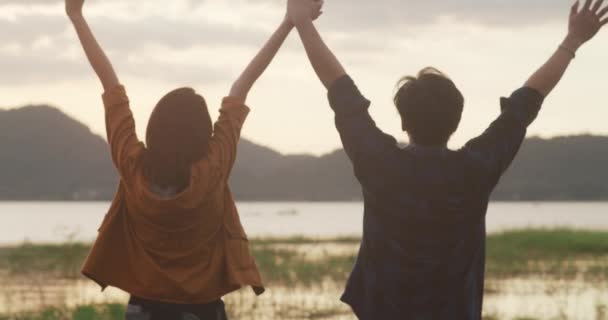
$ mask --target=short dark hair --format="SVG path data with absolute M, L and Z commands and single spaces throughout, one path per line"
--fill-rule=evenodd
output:
M 144 163 L 145 174 L 149 183 L 163 187 L 175 187 L 181 190 L 185 189 L 189 183 L 191 166 L 196 162 L 200 160 L 208 153 L 209 143 L 213 131 L 211 118 L 204 98 L 190 88 L 180 88 L 167 94 L 159 101 L 151 115 L 148 123 L 146 137 L 146 151 Z
M 420 145 L 433 146 L 445 145 L 458 127 L 461 120 L 464 106 L 464 98 L 451 79 L 435 68 L 428 67 L 421 70 L 416 77 L 409 76 L 401 79 L 398 84 L 398 89 L 393 100 L 401 116 L 403 130 L 407 132 L 413 142 Z

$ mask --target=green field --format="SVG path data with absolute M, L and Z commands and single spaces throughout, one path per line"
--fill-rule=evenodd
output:
M 606 284 L 608 277 L 608 232 L 563 230 L 527 230 L 508 232 L 489 236 L 487 250 L 487 281 L 523 277 L 540 277 L 558 280 L 580 278 L 592 284 Z M 251 239 L 251 246 L 266 283 L 268 287 L 298 288 L 306 290 L 327 282 L 334 283 L 338 289 L 347 278 L 355 259 L 359 241 L 355 238 L 321 239 L 291 238 L 287 239 Z M 25 278 L 34 274 L 44 274 L 51 279 L 76 280 L 81 278 L 79 272 L 81 264 L 89 249 L 89 244 L 70 243 L 61 245 L 38 245 L 26 244 L 16 247 L 0 248 L 0 269 L 8 278 Z M 68 309 L 64 307 L 52 308 L 37 312 L 0 316 L 0 320 L 27 320 L 91 319 L 122 319 L 123 307 L 117 304 L 94 306 L 81 306 L 75 309 Z M 327 309 L 314 313 L 306 313 L 306 319 L 327 319 L 329 314 L 337 310 Z M 605 307 L 599 304 L 596 319 L 604 320 Z M 486 319 L 499 319 L 489 314 Z M 489 294 L 497 288 L 487 289 Z

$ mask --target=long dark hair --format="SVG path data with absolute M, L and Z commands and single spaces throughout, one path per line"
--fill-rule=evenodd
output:
M 144 159 L 144 172 L 149 184 L 163 188 L 171 187 L 181 191 L 189 185 L 191 166 L 207 154 L 212 133 L 212 124 L 205 99 L 190 88 L 180 88 L 167 94 L 159 101 L 149 119 L 146 137 L 147 150 Z

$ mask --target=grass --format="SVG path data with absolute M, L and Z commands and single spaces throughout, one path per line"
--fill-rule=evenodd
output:
M 608 279 L 608 232 L 564 230 L 527 230 L 507 232 L 489 236 L 487 244 L 487 277 L 506 277 L 530 275 L 540 273 L 562 277 L 573 276 L 581 272 L 578 262 L 587 260 L 589 264 L 584 271 L 584 276 L 589 279 L 600 277 Z M 251 248 L 266 281 L 270 284 L 289 284 L 310 285 L 326 279 L 344 282 L 353 265 L 356 257 L 356 249 L 339 256 L 328 254 L 318 259 L 309 259 L 302 253 L 284 246 L 313 245 L 351 245 L 354 249 L 360 241 L 356 238 L 319 239 L 301 238 L 273 239 L 251 239 Z M 11 276 L 24 276 L 43 273 L 55 278 L 66 279 L 75 279 L 80 277 L 80 267 L 90 248 L 88 244 L 78 243 L 70 243 L 59 245 L 38 245 L 26 244 L 16 247 L 0 248 L 0 270 L 6 270 Z
M 90 248 L 90 245 L 79 243 L 71 243 L 59 245 L 40 245 L 26 244 L 16 247 L 0 249 L 0 270 L 6 270 L 12 275 L 21 275 L 38 274 L 43 273 L 52 277 L 66 279 L 74 279 L 80 276 L 80 267 L 87 255 Z
M 270 285 L 275 284 L 290 285 L 294 284 L 308 286 L 320 282 L 324 279 L 336 281 L 344 281 L 351 270 L 355 260 L 355 255 L 335 256 L 328 256 L 318 260 L 311 260 L 296 252 L 286 249 L 278 249 L 253 245 L 253 252 L 264 279 Z
M 275 245 L 302 245 L 321 244 L 325 244 L 329 243 L 334 244 L 359 244 L 361 240 L 360 238 L 352 237 L 325 238 L 313 239 L 315 238 L 297 237 L 291 237 L 289 238 L 258 238 L 251 240 L 252 245 L 258 246 Z
M 8 316 L 0 316 L 0 320 L 120 320 L 124 319 L 125 308 L 123 305 L 115 304 L 108 304 L 104 305 L 93 305 L 81 306 L 74 309 L 62 308 L 49 308 L 36 312 L 25 313 Z
M 605 283 L 608 278 L 608 232 L 561 230 L 527 230 L 507 232 L 488 236 L 487 245 L 487 280 L 526 276 L 547 276 L 557 280 L 583 275 L 585 280 L 595 283 Z M 268 287 L 296 288 L 305 291 L 311 288 L 318 288 L 328 281 L 339 285 L 339 290 L 349 274 L 354 263 L 360 238 L 313 239 L 297 237 L 284 239 L 251 239 L 251 248 Z M 0 277 L 21 279 L 42 278 L 52 281 L 81 279 L 80 268 L 90 248 L 86 243 L 67 243 L 59 245 L 42 245 L 24 244 L 20 246 L 0 248 Z M 240 312 L 250 312 L 256 310 L 265 314 L 267 306 L 281 319 L 324 319 L 343 314 L 345 310 L 342 305 L 339 309 L 332 305 L 280 304 L 275 301 L 255 301 L 252 306 L 247 307 L 247 302 L 236 300 L 241 298 L 234 297 L 229 303 L 233 306 L 233 318 L 239 318 Z M 0 316 L 0 320 L 105 320 L 124 319 L 124 306 L 113 304 L 103 305 L 87 305 L 72 309 L 63 307 L 45 309 L 37 312 Z M 607 306 L 598 305 L 596 312 L 598 319 L 608 320 Z M 498 320 L 498 316 L 490 314 L 483 319 Z M 310 249 L 316 249 L 317 255 L 311 257 Z M 531 320 L 535 318 L 521 318 L 517 320 Z M 338 250 L 324 250 L 331 247 Z
M 564 229 L 559 230 L 531 230 L 515 231 L 489 236 L 487 244 L 487 272 L 489 277 L 510 277 L 542 273 L 563 277 L 574 277 L 582 272 L 586 278 L 594 278 L 598 277 L 605 278 L 608 274 L 608 232 L 579 231 Z M 583 272 L 580 265 L 580 261 L 586 261 L 588 265 Z
M 579 257 L 593 257 L 601 255 L 608 255 L 608 232 L 578 231 L 564 229 L 560 230 L 533 230 L 513 231 L 495 235 L 488 236 L 488 251 L 487 258 L 496 261 L 540 259 L 563 260 L 568 259 L 574 256 Z

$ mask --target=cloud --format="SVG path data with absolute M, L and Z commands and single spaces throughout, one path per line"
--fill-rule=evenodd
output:
M 237 51 L 241 48 L 261 45 L 267 36 L 265 31 L 252 28 L 241 28 L 235 25 L 202 19 L 196 16 L 188 19 L 148 14 L 134 15 L 129 19 L 94 12 L 88 20 L 98 39 L 109 53 L 120 70 L 132 76 L 149 77 L 155 74 L 162 74 L 164 79 L 206 83 L 210 81 L 223 81 L 230 72 L 215 60 L 189 57 L 180 61 L 169 61 L 155 52 L 158 47 L 164 48 L 164 53 L 178 53 L 198 48 L 206 48 L 210 51 Z M 76 36 L 63 12 L 39 14 L 35 9 L 32 14 L 22 10 L 12 17 L 0 17 L 0 64 L 1 75 L 0 85 L 17 85 L 25 83 L 43 83 L 51 80 L 56 81 L 78 79 L 88 75 L 91 71 L 83 58 L 81 49 Z M 61 1 L 45 0 L 26 2 L 27 5 L 37 4 L 56 4 Z M 25 4 L 20 1 L 0 0 L 0 4 Z
M 515 27 L 525 24 L 536 24 L 559 20 L 566 21 L 569 5 L 574 2 L 567 0 L 462 0 L 457 1 L 429 0 L 422 1 L 414 0 L 384 0 L 376 1 L 344 0 L 326 0 L 326 6 L 327 16 L 340 17 L 340 19 L 333 18 L 334 26 L 346 27 L 347 23 L 358 29 L 417 26 L 436 23 L 439 19 L 446 18 L 462 22 L 493 26 L 504 26 Z
M 66 21 L 57 17 L 40 15 L 26 15 L 24 16 L 20 16 L 19 19 L 11 20 L 0 18 L 0 30 L 4 30 L 0 34 L 0 45 L 14 44 L 18 43 L 24 45 L 30 44 L 41 37 L 57 37 L 66 29 Z
M 391 25 L 413 24 L 415 25 L 432 23 L 443 17 L 449 17 L 456 20 L 482 24 L 515 26 L 520 24 L 541 23 L 550 20 L 563 19 L 567 16 L 569 6 L 575 1 L 567 0 L 462 0 L 456 1 L 434 0 L 383 0 L 375 1 L 353 0 L 326 0 L 326 10 L 328 14 L 335 18 L 337 26 L 343 22 L 357 22 L 356 28 L 373 28 Z M 284 0 L 184 0 L 180 2 L 191 8 L 209 4 L 225 4 L 238 8 L 259 5 L 279 7 L 284 7 Z M 0 0 L 0 5 L 30 6 L 35 5 L 54 5 L 63 3 L 63 0 Z M 105 1 L 87 0 L 93 4 L 124 4 L 145 3 L 149 5 L 168 6 L 166 1 L 158 0 L 143 1 L 139 0 L 109 0 Z
M 63 2 L 62 0 L 0 0 L 0 5 L 16 5 L 23 6 L 38 5 L 42 5 L 55 4 Z
M 217 79 L 225 79 L 227 67 L 210 60 L 176 62 L 163 60 L 149 48 L 160 47 L 172 52 L 182 52 L 199 48 L 205 48 L 228 54 L 260 46 L 270 34 L 268 17 L 276 14 L 278 22 L 286 0 L 183 0 L 169 2 L 158 0 L 88 0 L 87 15 L 91 12 L 89 21 L 100 41 L 113 57 L 118 57 L 119 66 L 133 75 L 145 77 L 154 69 L 167 71 L 167 75 L 197 81 L 197 75 L 211 75 Z M 565 25 L 570 0 L 465 0 L 455 1 L 433 0 L 384 0 L 374 1 L 352 0 L 326 0 L 326 13 L 321 22 L 321 26 L 337 50 L 360 53 L 371 56 L 391 46 L 393 42 L 422 34 L 424 29 L 446 19 L 457 23 L 474 24 L 500 28 L 524 26 L 563 20 Z M 0 63 L 4 76 L 0 80 L 0 84 L 47 81 L 51 79 L 73 79 L 81 76 L 87 67 L 81 56 L 78 42 L 61 7 L 63 0 L 0 0 L 0 9 L 8 6 L 15 9 L 10 16 L 0 14 Z M 137 56 L 127 64 L 123 61 Z
M 107 18 L 93 19 L 90 24 L 97 26 L 96 30 L 101 37 L 109 40 L 108 45 L 117 50 L 134 50 L 145 45 L 160 44 L 176 49 L 184 49 L 199 45 L 228 46 L 228 45 L 247 46 L 261 43 L 267 35 L 257 30 L 241 29 L 231 25 L 212 23 L 205 21 L 198 21 L 172 20 L 161 17 L 146 17 L 131 21 L 126 21 Z

